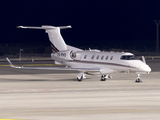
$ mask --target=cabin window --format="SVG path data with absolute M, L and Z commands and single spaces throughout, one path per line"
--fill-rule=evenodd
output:
M 87 57 L 87 55 L 85 55 L 84 58 L 85 60 Z
M 101 60 L 103 60 L 104 56 L 103 57 L 102 55 Z
M 94 59 L 94 55 L 90 58 L 93 59 Z
M 97 59 L 99 59 L 99 55 L 98 54 Z
M 106 60 L 108 60 L 108 56 L 106 56 Z
M 110 60 L 114 59 L 113 58 L 113 56 L 111 56 Z
M 122 55 L 120 59 L 123 60 L 138 60 L 138 58 L 136 56 L 132 55 L 123 55 L 123 57 Z

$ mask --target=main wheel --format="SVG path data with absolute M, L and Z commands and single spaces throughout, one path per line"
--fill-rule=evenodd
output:
M 106 78 L 104 78 L 99 81 L 106 81 Z
M 106 81 L 106 77 L 105 79 L 106 75 L 102 75 L 100 81 Z
M 82 76 L 79 80 L 78 76 L 77 79 L 80 83 L 82 80 Z

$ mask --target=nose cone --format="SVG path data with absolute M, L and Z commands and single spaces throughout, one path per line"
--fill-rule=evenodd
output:
M 146 70 L 149 74 L 151 72 L 151 68 L 147 65 L 146 66 Z
M 150 73 L 151 72 L 151 68 L 146 64 L 143 65 L 143 67 L 142 65 L 140 69 L 144 72 Z

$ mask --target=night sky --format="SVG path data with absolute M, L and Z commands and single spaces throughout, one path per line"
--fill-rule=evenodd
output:
M 30 30 L 18 29 L 15 27 L 20 25 L 29 26 L 34 26 L 49 25 L 58 26 L 71 25 L 73 29 L 68 29 L 61 31 L 62 35 L 65 40 L 67 44 L 73 45 L 78 44 L 82 45 L 82 43 L 90 45 L 95 42 L 98 46 L 105 45 L 111 43 L 115 43 L 119 44 L 127 41 L 134 42 L 147 42 L 147 44 L 154 45 L 156 41 L 156 26 L 153 20 L 160 20 L 160 0 L 5 0 L 0 2 L 1 27 L 0 43 L 28 43 L 34 42 L 47 43 L 48 37 L 43 30 Z

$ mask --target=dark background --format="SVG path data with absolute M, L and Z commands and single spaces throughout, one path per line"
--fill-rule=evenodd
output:
M 46 47 L 50 45 L 47 34 L 45 34 L 43 30 L 33 30 L 17 29 L 16 27 L 20 25 L 27 26 L 34 26 L 49 25 L 58 26 L 71 25 L 72 29 L 61 30 L 61 32 L 64 39 L 67 44 L 85 49 L 92 48 L 97 48 L 101 50 L 121 49 L 128 50 L 133 50 L 145 52 L 148 51 L 156 51 L 155 44 L 156 46 L 156 26 L 153 20 L 160 20 L 160 0 L 6 0 L 0 2 L 1 27 L 0 44 L 0 54 L 8 54 L 4 52 L 4 48 L 8 48 L 6 50 L 9 54 L 13 54 L 18 53 L 20 48 L 25 49 L 23 52 L 30 53 L 38 52 L 43 53 L 46 51 Z M 27 51 L 27 48 L 33 48 L 33 49 Z M 47 47 L 48 52 L 50 52 Z

